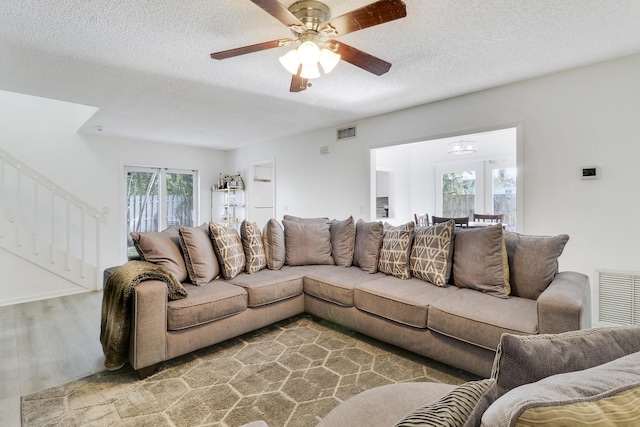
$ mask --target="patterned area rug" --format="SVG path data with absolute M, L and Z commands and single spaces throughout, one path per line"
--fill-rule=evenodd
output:
M 131 368 L 126 367 L 114 372 L 104 371 L 64 385 L 23 397 L 21 404 L 23 426 L 205 426 L 236 427 L 255 420 L 265 420 L 271 427 L 288 426 L 314 426 L 336 405 L 364 390 L 389 383 L 413 381 L 430 381 L 458 384 L 478 378 L 470 374 L 372 339 L 325 321 L 316 321 L 307 315 L 301 315 L 161 364 L 157 373 L 140 382 Z

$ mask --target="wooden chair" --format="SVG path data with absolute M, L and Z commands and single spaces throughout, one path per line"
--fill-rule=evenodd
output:
M 424 227 L 429 226 L 429 215 L 427 214 L 422 215 L 420 214 L 414 214 L 414 217 L 416 226 L 420 226 Z
M 504 219 L 504 214 L 475 214 L 474 212 L 474 221 L 483 222 L 498 223 L 502 223 Z
M 469 221 L 469 217 L 462 217 L 454 218 L 442 217 L 432 216 L 432 222 L 433 224 L 442 223 L 452 219 L 455 221 L 455 225 L 460 227 L 467 228 L 468 226 Z

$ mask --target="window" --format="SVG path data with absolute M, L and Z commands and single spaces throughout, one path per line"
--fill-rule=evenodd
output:
M 460 217 L 472 217 L 475 209 L 475 198 L 476 174 L 474 170 L 468 171 L 460 171 L 443 173 L 442 176 L 442 216 L 451 218 Z
M 181 225 L 192 226 L 197 222 L 197 204 L 198 186 L 197 171 L 172 170 L 159 168 L 131 167 L 125 167 L 126 178 L 127 234 L 127 257 L 135 256 L 136 251 L 129 233 L 134 232 L 160 231 L 172 226 L 177 227 Z

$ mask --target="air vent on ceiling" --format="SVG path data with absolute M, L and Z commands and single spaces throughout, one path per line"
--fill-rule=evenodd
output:
M 356 136 L 356 127 L 355 125 L 353 126 L 337 129 L 336 138 L 338 141 L 341 140 L 355 138 Z

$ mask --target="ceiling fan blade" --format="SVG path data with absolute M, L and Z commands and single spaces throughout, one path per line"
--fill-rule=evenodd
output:
M 275 40 L 246 46 L 223 51 L 215 52 L 210 55 L 212 59 L 220 60 L 255 52 L 282 46 L 290 43 L 291 39 L 283 39 L 279 40 Z
M 297 74 L 292 76 L 292 78 L 290 88 L 290 92 L 299 92 L 307 89 L 308 83 L 308 79 L 303 78 L 299 75 L 302 69 L 302 65 L 300 65 L 298 69 L 298 73 Z
M 326 36 L 333 37 L 345 34 L 398 19 L 406 16 L 406 6 L 401 0 L 381 0 L 376 2 L 334 18 L 320 26 L 319 32 Z
M 341 59 L 374 74 L 379 76 L 389 71 L 392 64 L 341 42 L 332 41 L 332 44 L 337 47 L 337 53 L 341 55 Z
M 293 26 L 304 26 L 304 24 L 295 16 L 283 5 L 279 1 L 275 0 L 250 0 L 255 4 L 277 19 L 285 25 L 290 27 Z

